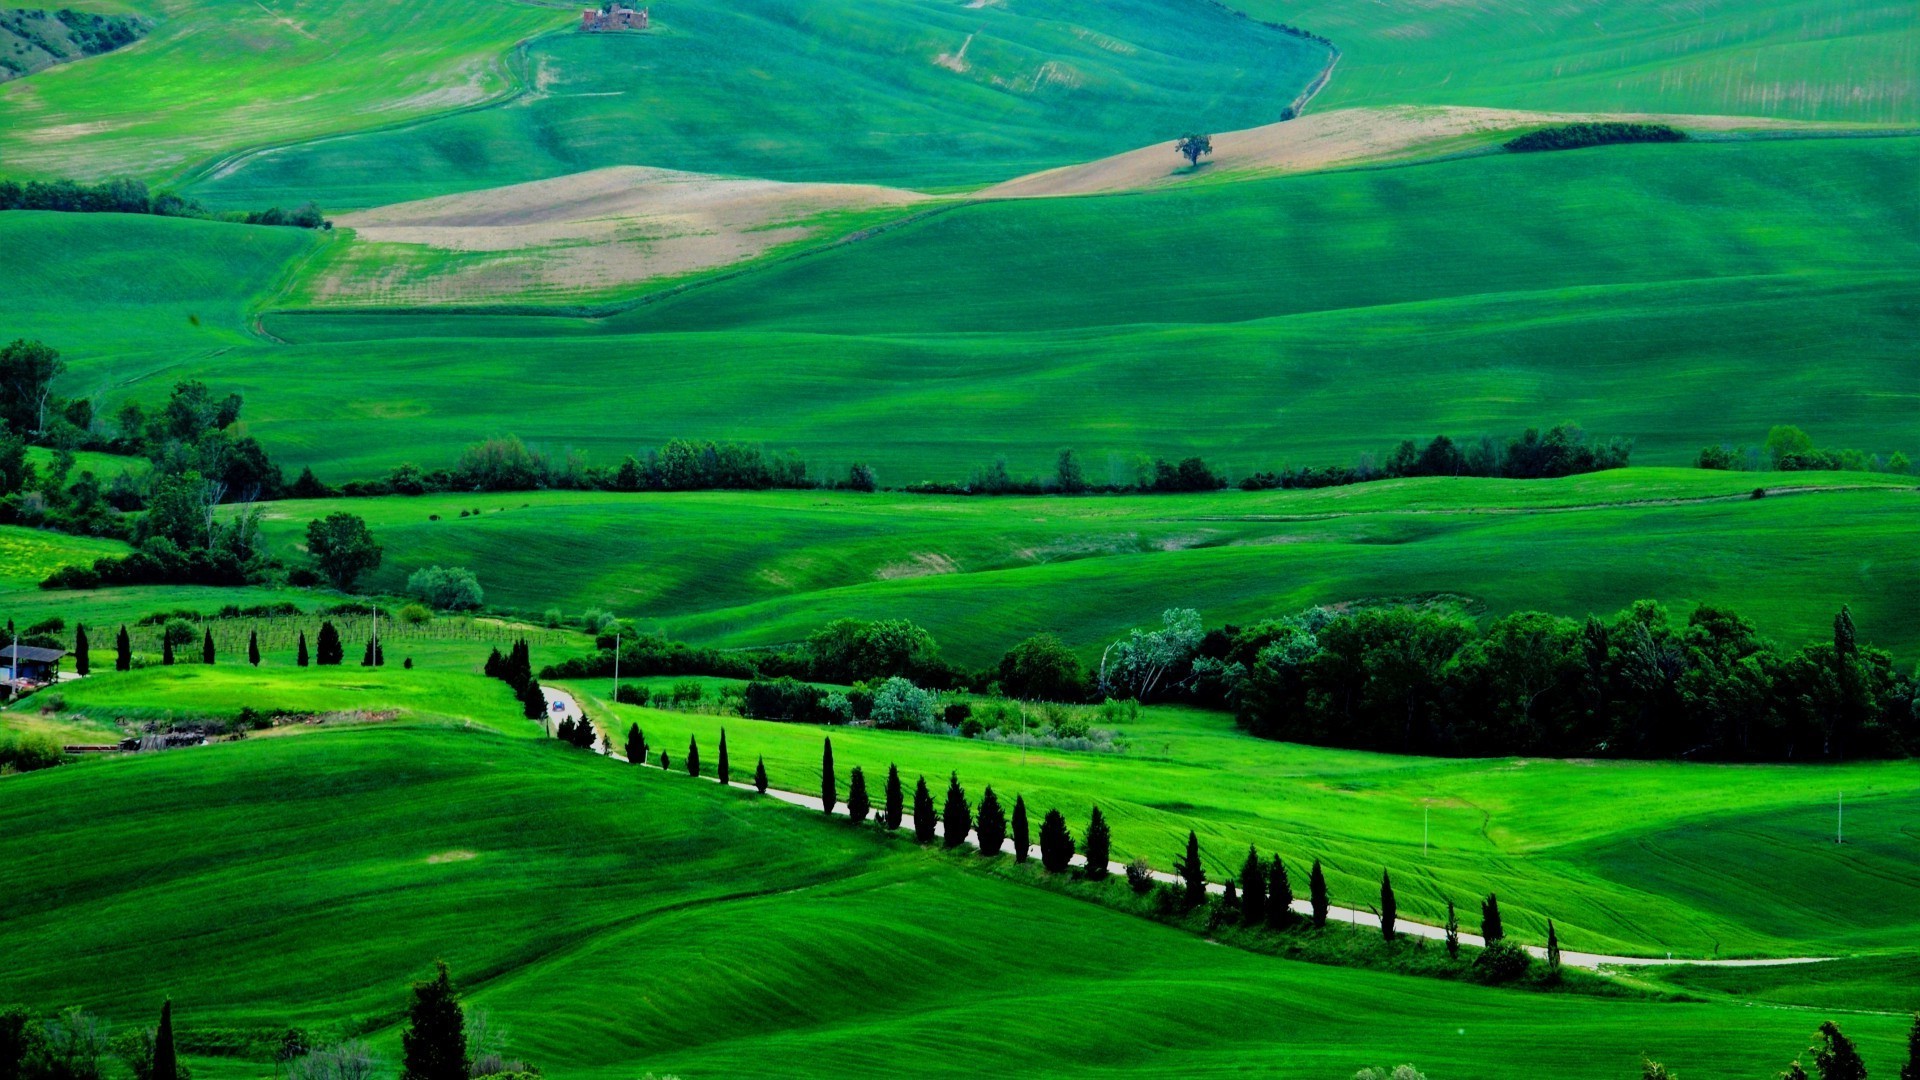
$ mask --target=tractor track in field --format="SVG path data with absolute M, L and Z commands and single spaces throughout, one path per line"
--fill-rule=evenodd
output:
M 1339 520 L 1362 517 L 1397 516 L 1528 516 L 1542 514 L 1595 512 L 1608 510 L 1760 502 L 1750 493 L 1731 494 L 1549 505 L 1526 507 L 1389 508 L 1290 514 L 1229 514 L 1147 518 L 1143 520 L 1159 523 L 1196 522 L 1289 524 Z M 1848 484 L 1844 485 L 1808 485 L 1765 488 L 1767 498 L 1817 495 L 1869 491 L 1908 495 L 1920 489 L 1890 484 Z
M 1561 950 L 1562 963 L 1585 969 L 1671 967 L 1734 967 L 1792 966 L 1829 962 L 1836 957 L 1788 957 L 1736 959 L 1635 957 Z M 577 719 L 585 716 L 571 693 L 542 685 L 549 712 L 540 722 L 543 726 L 560 718 Z M 1355 926 L 1380 927 L 1380 917 L 1373 911 L 1329 905 L 1329 922 L 1346 921 Z M 768 787 L 765 797 L 817 812 L 829 813 L 819 797 Z M 1445 940 L 1446 928 L 1397 917 L 1395 924 L 1397 932 L 1430 940 Z M 592 748 L 608 758 L 631 764 L 625 756 L 610 747 L 611 732 L 600 733 L 609 743 L 607 749 Z M 1457 935 L 1463 944 L 1484 948 L 1484 938 L 1461 930 Z M 1151 873 L 1156 882 L 1178 884 L 1181 880 L 1174 874 L 1156 870 Z M 1311 915 L 1311 906 L 1308 900 L 1296 900 L 1293 906 L 1296 914 Z M 729 780 L 725 786 L 746 791 L 756 791 L 752 783 Z M 905 813 L 898 833 L 910 833 L 913 827 L 912 814 Z M 1548 951 L 1542 946 L 1526 945 L 1528 953 L 1544 960 Z M 1212 895 L 1224 894 L 1225 883 L 1207 882 L 1206 889 Z M 1109 874 L 1125 876 L 1126 863 L 1109 863 Z M 716 784 L 722 783 L 717 776 L 702 774 L 697 779 Z M 1071 865 L 1086 867 L 1084 855 L 1075 854 Z M 668 772 L 649 760 L 640 767 Z M 977 845 L 977 836 L 970 831 L 965 842 Z M 939 821 L 934 822 L 935 836 L 942 835 Z

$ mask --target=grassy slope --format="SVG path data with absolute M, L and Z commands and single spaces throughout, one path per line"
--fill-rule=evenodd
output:
M 1325 48 L 1236 18 L 1200 0 L 1126 0 L 1092 7 L 1060 0 L 968 6 L 934 0 L 880 0 L 855 6 L 806 4 L 796 0 L 694 1 L 655 11 L 655 28 L 646 34 L 550 35 L 531 46 L 530 66 L 541 92 L 508 105 L 445 118 L 417 128 L 318 143 L 262 157 L 198 186 L 195 193 L 222 203 L 286 201 L 303 192 L 329 206 L 365 206 L 548 177 L 614 164 L 638 164 L 788 180 L 870 181 L 913 186 L 981 183 L 1172 139 L 1194 125 L 1217 131 L 1270 122 L 1325 63 Z M 964 73 L 938 66 L 934 57 L 959 51 L 970 35 Z
M 831 734 L 841 786 L 856 764 L 876 783 L 897 763 L 909 790 L 920 774 L 935 786 L 954 770 L 975 796 L 989 783 L 1007 800 L 1023 793 L 1033 814 L 1055 806 L 1079 829 L 1096 803 L 1112 824 L 1117 859 L 1141 855 L 1170 871 L 1189 828 L 1198 831 L 1213 880 L 1237 873 L 1249 842 L 1286 857 L 1300 891 L 1311 859 L 1323 859 L 1336 902 L 1359 907 L 1377 903 L 1380 870 L 1391 870 L 1403 914 L 1438 925 L 1451 898 L 1471 930 L 1476 900 L 1497 890 L 1510 932 L 1538 945 L 1552 917 L 1567 948 L 1653 955 L 1802 955 L 1904 948 L 1916 927 L 1908 899 L 1919 884 L 1903 824 L 1920 804 L 1920 770 L 1908 763 L 1826 767 L 1727 767 L 1659 763 L 1420 759 L 1278 744 L 1245 736 L 1227 716 L 1175 708 L 1150 709 L 1120 730 L 1131 746 L 1125 753 L 1029 751 L 1012 744 L 872 730 L 823 728 L 608 705 L 606 681 L 576 684 L 590 714 L 619 734 L 638 721 L 651 744 L 679 755 L 694 736 L 708 756 L 722 726 L 742 773 L 762 754 L 775 787 L 817 790 L 822 736 Z M 1833 791 L 1848 791 L 1849 845 L 1832 844 Z M 1423 853 L 1423 821 L 1430 823 L 1431 849 Z
M 131 47 L 0 86 L 0 155 L 10 175 L 170 178 L 233 150 L 404 121 L 486 99 L 508 89 L 502 54 L 518 39 L 578 16 L 511 0 L 461 0 L 453 5 L 394 4 L 383 0 L 293 0 L 269 6 L 249 0 L 142 0 L 131 6 L 158 21 L 148 38 Z M 288 192 L 282 201 L 296 205 L 312 195 Z
M 978 499 L 812 492 L 639 495 L 557 492 L 285 503 L 268 506 L 268 539 L 293 559 L 306 522 L 338 508 L 365 516 L 387 547 L 374 587 L 398 591 L 409 573 L 426 565 L 464 565 L 478 570 L 492 603 L 529 609 L 606 607 L 699 640 L 751 645 L 798 640 L 833 616 L 909 617 L 931 628 L 954 659 L 983 664 L 1026 634 L 1050 629 L 1091 656 L 1110 638 L 1172 606 L 1197 606 L 1210 621 L 1244 620 L 1324 602 L 1434 594 L 1455 594 L 1490 612 L 1535 607 L 1577 617 L 1652 595 L 1683 611 L 1697 601 L 1730 605 L 1785 642 L 1824 636 L 1839 603 L 1851 603 L 1868 639 L 1911 656 L 1920 645 L 1909 523 L 1915 508 L 1912 481 L 1864 474 L 1773 475 L 1639 469 L 1554 481 L 1419 480 L 1314 492 L 1046 499 Z M 1756 484 L 1869 487 L 1750 500 Z
M 1313 107 L 1408 104 L 1448 104 L 1519 108 L 1705 113 L 1902 124 L 1920 122 L 1920 101 L 1914 74 L 1920 67 L 1920 13 L 1898 0 L 1728 0 L 1680 7 L 1652 0 L 1607 3 L 1589 0 L 1546 7 L 1523 0 L 1417 6 L 1349 3 L 1344 0 L 1243 0 L 1254 15 L 1291 21 L 1331 37 L 1344 53 L 1334 78 Z
M 202 364 L 209 377 L 240 380 L 256 402 L 261 435 L 334 477 L 383 470 L 393 459 L 393 430 L 385 423 L 341 429 L 342 388 L 353 387 L 368 359 L 383 375 L 379 388 L 346 392 L 370 418 L 404 418 L 407 443 L 422 461 L 448 460 L 464 440 L 507 429 L 609 459 L 675 435 L 717 433 L 797 448 L 825 469 L 868 459 L 892 482 L 954 477 L 1004 451 L 1017 470 L 1043 470 L 1061 445 L 1075 446 L 1099 474 L 1111 455 L 1198 452 L 1242 471 L 1292 461 L 1344 461 L 1408 435 L 1512 429 L 1574 417 L 1593 430 L 1638 438 L 1647 463 L 1681 463 L 1707 442 L 1757 440 L 1772 423 L 1797 421 L 1827 443 L 1888 451 L 1907 441 L 1919 387 L 1906 360 L 1920 222 L 1904 194 L 1916 167 L 1915 140 L 1637 147 L 1310 177 L 1127 197 L 982 205 L 941 215 L 833 252 L 743 276 L 604 321 L 444 316 L 294 316 L 267 319 L 287 339 L 314 344 Z M 312 374 L 309 388 L 290 385 L 284 373 Z
M 1327 1076 L 1384 1060 L 1416 1060 L 1436 1075 L 1612 1077 L 1630 1072 L 1643 1049 L 1679 1067 L 1717 1075 L 1758 1074 L 1802 1043 L 1813 1018 L 1793 1012 L 1515 994 L 1260 958 L 1055 895 L 951 868 L 942 858 L 885 846 L 792 811 L 651 773 L 643 776 L 555 747 L 475 732 L 358 730 L 224 746 L 0 780 L 0 806 L 11 823 L 0 852 L 15 873 L 0 933 L 9 953 L 6 993 L 49 1006 L 82 1000 L 122 1024 L 144 1019 L 162 992 L 173 996 L 178 1028 L 364 1022 L 391 1061 L 405 980 L 442 955 L 466 978 L 469 999 L 509 1026 L 513 1047 L 560 1076 L 952 1073 L 1102 1073 L 1174 1068 L 1186 1075 L 1256 1067 L 1271 1076 Z M 1892 1060 L 1901 1019 L 1858 1016 L 1847 1023 L 1874 1060 Z M 85 850 L 85 862 L 29 857 L 29 852 Z M 154 821 L 166 821 L 167 843 L 154 844 Z M 1065 1022 L 1091 1011 L 1101 1024 Z

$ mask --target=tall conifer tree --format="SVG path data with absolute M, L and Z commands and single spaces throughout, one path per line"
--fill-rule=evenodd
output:
M 115 666 L 117 671 L 125 672 L 130 670 L 132 656 L 130 636 L 126 626 L 122 625 L 119 629 L 116 639 L 116 657 Z
M 999 854 L 1006 840 L 1006 817 L 995 792 L 990 785 L 985 788 L 978 812 L 977 833 L 979 852 L 985 856 L 995 856 Z
M 830 737 L 823 739 L 823 749 L 820 788 L 824 812 L 831 815 L 838 804 L 837 783 Z
M 1267 884 L 1262 863 L 1254 846 L 1250 846 L 1240 874 L 1239 891 L 1242 898 L 1242 922 L 1248 926 L 1259 925 L 1266 921 Z
M 1330 907 L 1327 884 L 1320 861 L 1316 857 L 1310 870 L 1309 880 L 1310 900 L 1313 925 L 1317 928 L 1323 928 L 1326 924 Z
M 764 764 L 764 757 L 762 754 L 757 761 L 754 779 L 754 784 L 757 792 L 764 795 L 768 788 L 768 779 Z
M 1294 895 L 1287 870 L 1280 855 L 1276 853 L 1272 857 L 1268 875 L 1269 890 L 1266 906 L 1266 917 L 1268 926 L 1277 929 L 1291 925 L 1294 919 L 1293 905 Z
M 216 651 L 210 628 L 204 631 L 202 654 L 202 663 L 212 666 L 216 661 Z
M 720 734 L 716 765 L 716 775 L 721 785 L 728 785 L 730 781 L 730 765 L 726 734 L 723 727 Z
M 261 655 L 258 642 L 257 630 L 250 630 L 248 646 L 248 661 L 250 665 L 257 668 L 261 662 Z
M 1111 846 L 1110 829 L 1099 807 L 1096 805 L 1092 807 L 1083 850 L 1086 858 L 1086 873 L 1091 880 L 1102 880 L 1110 874 Z
M 454 992 L 446 964 L 436 961 L 437 977 L 413 985 L 414 999 L 409 1008 L 409 1025 L 402 1038 L 403 1056 L 402 1080 L 467 1080 L 469 1068 L 466 1047 L 463 1010 Z
M 1012 833 L 1015 861 L 1021 863 L 1028 861 L 1030 854 L 1030 835 L 1028 818 L 1023 795 L 1017 795 L 1012 818 Z
M 871 813 L 871 804 L 862 768 L 856 765 L 851 771 L 847 807 L 848 818 L 856 824 L 865 822 Z
M 1193 910 L 1206 900 L 1204 868 L 1200 856 L 1200 848 L 1196 832 L 1190 830 L 1184 853 L 1176 866 L 1176 872 L 1183 882 L 1182 905 L 1187 910 Z
M 155 1036 L 150 1080 L 178 1080 L 178 1068 L 171 1014 L 171 1001 L 164 999 L 159 1023 Z
M 882 822 L 887 830 L 896 830 L 900 827 L 904 814 L 904 794 L 897 766 L 890 764 L 884 788 L 884 801 Z
M 90 675 L 90 644 L 84 624 L 76 624 L 75 631 L 75 670 L 78 675 L 85 676 Z
M 1389 872 L 1384 870 L 1381 884 L 1380 913 L 1382 937 L 1389 942 L 1394 941 L 1396 936 L 1397 912 L 1397 904 Z
M 924 844 L 930 843 L 935 839 L 936 827 L 936 810 L 923 774 L 917 779 L 913 805 L 914 829 L 917 842 Z
M 957 780 L 957 771 L 950 774 L 950 781 L 942 812 L 942 840 L 944 848 L 953 849 L 964 843 L 971 828 L 971 811 L 963 789 Z

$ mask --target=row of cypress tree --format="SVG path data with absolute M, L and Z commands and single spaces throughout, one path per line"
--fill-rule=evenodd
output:
M 304 630 L 298 634 L 295 661 L 297 666 L 306 667 L 315 662 L 322 667 L 343 664 L 345 653 L 340 634 L 331 621 L 323 621 L 317 636 L 317 650 L 311 653 Z M 84 676 L 91 674 L 90 640 L 84 623 L 75 627 L 74 667 L 77 674 Z M 131 637 L 124 623 L 119 629 L 115 641 L 115 671 L 131 671 L 133 654 Z M 384 646 L 370 637 L 363 652 L 362 666 L 384 666 Z M 210 666 L 217 662 L 217 650 L 209 628 L 202 633 L 201 662 Z M 257 631 L 250 631 L 247 648 L 247 662 L 256 668 L 262 660 Z M 171 667 L 178 662 L 173 639 L 162 634 L 162 665 Z

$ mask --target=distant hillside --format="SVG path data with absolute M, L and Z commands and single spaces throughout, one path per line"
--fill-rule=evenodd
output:
M 54 11 L 39 9 L 0 9 L 0 83 L 60 64 L 108 52 L 132 43 L 145 35 L 148 27 L 144 21 L 132 16 L 95 14 L 64 8 Z

